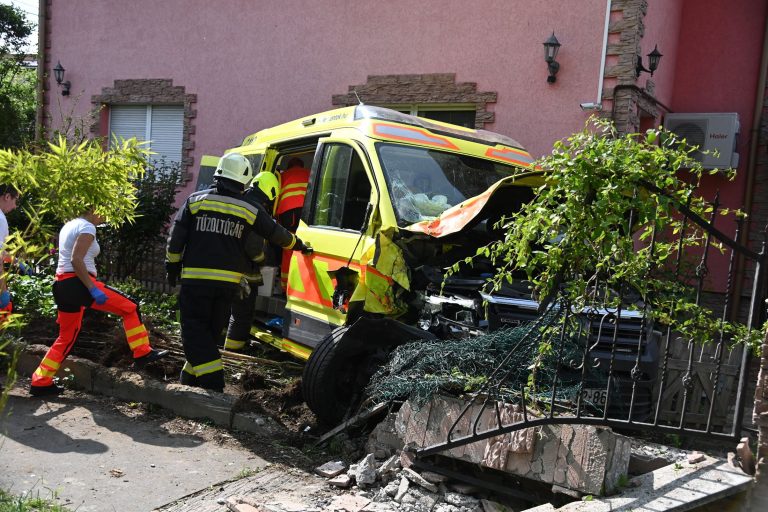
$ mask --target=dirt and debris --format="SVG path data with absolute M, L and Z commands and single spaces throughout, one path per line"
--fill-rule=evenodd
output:
M 222 352 L 226 376 L 225 394 L 237 397 L 237 411 L 256 412 L 270 417 L 293 433 L 321 432 L 322 427 L 304 402 L 301 391 L 302 363 L 276 349 L 258 344 L 253 344 L 242 353 Z M 133 362 L 120 325 L 114 318 L 99 312 L 87 310 L 84 317 L 81 333 L 72 350 L 72 354 L 98 363 L 106 367 L 131 369 Z M 145 372 L 161 382 L 177 382 L 184 360 L 183 350 L 179 336 L 154 328 L 151 321 L 146 321 L 153 347 L 170 351 L 169 357 L 147 367 Z M 21 336 L 27 343 L 49 345 L 55 340 L 58 329 L 54 318 L 39 318 L 25 327 Z

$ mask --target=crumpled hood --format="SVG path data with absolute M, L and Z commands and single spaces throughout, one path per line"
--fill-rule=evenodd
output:
M 475 220 L 480 219 L 487 214 L 492 201 L 500 200 L 508 188 L 522 186 L 532 188 L 536 188 L 544 183 L 543 172 L 539 171 L 530 171 L 505 178 L 495 183 L 484 192 L 447 209 L 434 219 L 421 221 L 402 228 L 408 231 L 425 234 L 435 238 L 439 238 L 460 232 L 466 228 L 473 225 Z M 510 210 L 508 214 L 514 213 L 514 209 Z

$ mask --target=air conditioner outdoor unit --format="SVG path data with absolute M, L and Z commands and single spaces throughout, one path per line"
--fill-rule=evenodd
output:
M 689 145 L 699 146 L 700 150 L 694 155 L 702 164 L 704 168 L 713 169 L 737 168 L 739 161 L 739 155 L 736 151 L 737 137 L 740 130 L 739 118 L 737 113 L 670 113 L 665 116 L 664 123 L 664 128 L 685 139 Z M 709 152 L 707 154 L 701 153 L 705 151 Z

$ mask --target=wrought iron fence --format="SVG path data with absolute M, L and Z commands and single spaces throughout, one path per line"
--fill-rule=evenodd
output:
M 547 363 L 554 368 L 547 383 L 539 383 L 536 392 L 513 378 L 510 362 L 526 340 L 521 339 L 509 351 L 479 391 L 472 394 L 450 426 L 446 439 L 417 450 L 419 456 L 432 455 L 475 442 L 532 427 L 555 424 L 581 424 L 734 440 L 741 437 L 749 385 L 750 351 L 745 345 L 734 344 L 725 326 L 730 319 L 740 317 L 747 331 L 755 329 L 764 319 L 766 245 L 764 232 L 759 251 L 753 250 L 742 241 L 744 231 L 741 220 L 735 221 L 735 235 L 732 239 L 716 226 L 720 206 L 716 198 L 708 221 L 681 205 L 682 228 L 672 243 L 679 243 L 671 277 L 689 291 L 697 306 L 705 304 L 719 323 L 719 331 L 710 339 L 694 339 L 681 335 L 682 330 L 674 322 L 660 323 L 652 313 L 655 305 L 645 301 L 640 308 L 626 309 L 622 289 L 615 308 L 590 307 L 577 310 L 564 301 L 555 301 L 550 307 L 552 314 L 530 319 L 530 335 L 539 332 L 556 316 L 559 333 L 552 337 L 552 353 Z M 710 261 L 715 253 L 728 259 L 724 293 L 706 293 L 704 284 L 715 269 Z M 694 268 L 685 271 L 683 238 L 693 230 L 703 234 L 703 242 Z M 734 294 L 738 278 L 749 285 L 749 306 L 745 314 L 734 310 Z M 516 303 L 500 301 L 492 305 L 496 308 L 514 308 Z M 649 242 L 652 252 L 658 236 L 654 231 Z M 658 234 L 669 243 L 670 233 Z M 514 315 L 519 312 L 501 310 L 501 314 Z M 741 257 L 744 265 L 736 264 Z

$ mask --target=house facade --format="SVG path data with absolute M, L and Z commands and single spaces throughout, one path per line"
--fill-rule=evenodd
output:
M 361 101 L 512 136 L 536 157 L 549 153 L 553 143 L 582 128 L 591 114 L 613 119 L 622 132 L 634 132 L 673 121 L 689 138 L 704 145 L 725 140 L 720 160 L 738 169 L 733 182 L 720 173 L 705 177 L 701 193 L 728 208 L 741 208 L 750 214 L 747 233 L 751 246 L 758 249 L 768 218 L 768 110 L 766 80 L 768 65 L 768 4 L 763 0 L 475 0 L 434 0 L 416 3 L 405 0 L 222 0 L 214 2 L 199 0 L 132 1 L 40 0 L 40 126 L 46 133 L 78 127 L 91 136 L 108 137 L 112 133 L 151 140 L 153 151 L 182 165 L 189 180 L 180 197 L 194 189 L 202 155 L 219 155 L 258 130 L 296 118 Z M 555 67 L 546 63 L 543 43 L 554 36 L 560 44 Z M 725 290 L 724 271 L 708 282 L 713 291 Z M 652 74 L 647 72 L 654 49 L 663 54 Z M 727 268 L 728 262 L 714 254 L 713 267 Z M 736 222 L 725 222 L 720 229 L 733 235 Z M 748 293 L 737 284 L 736 297 Z M 58 84 L 54 70 L 64 68 Z
M 123 135 L 149 139 L 158 154 L 182 163 L 188 174 L 191 191 L 202 154 L 219 155 L 254 131 L 303 116 L 362 101 L 510 135 L 537 157 L 550 152 L 553 142 L 581 129 L 591 113 L 613 118 L 622 131 L 635 131 L 663 123 L 669 113 L 737 113 L 741 129 L 735 145 L 737 177 L 731 184 L 720 174 L 707 180 L 704 191 L 711 194 L 718 190 L 724 206 L 756 208 L 763 222 L 767 209 L 754 204 L 765 172 L 753 135 L 758 133 L 764 94 L 759 92 L 766 14 L 766 3 L 760 0 L 582 0 L 578 2 L 505 0 L 438 0 L 416 4 L 407 1 L 283 0 L 206 2 L 201 0 L 133 1 L 128 5 L 120 1 L 40 0 L 41 91 L 40 121 L 47 132 L 77 125 L 93 136 Z M 542 44 L 553 34 L 559 42 L 558 71 L 552 83 Z M 638 56 L 646 70 L 654 47 L 663 55 L 653 75 L 643 71 L 637 74 Z M 54 69 L 59 63 L 63 69 L 62 85 L 56 83 Z

